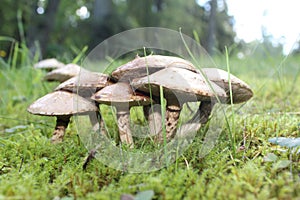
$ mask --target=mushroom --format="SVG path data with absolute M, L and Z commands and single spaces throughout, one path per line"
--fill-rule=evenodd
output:
M 86 97 L 90 97 L 97 91 L 108 85 L 112 84 L 113 83 L 109 81 L 109 79 L 108 75 L 100 73 L 93 72 L 87 71 L 83 71 L 83 72 L 63 82 L 58 86 L 54 89 L 57 90 L 62 90 L 77 93 L 81 96 Z
M 68 64 L 60 68 L 59 68 L 47 73 L 44 78 L 44 80 L 49 81 L 54 81 L 63 82 L 79 74 L 79 73 L 88 71 L 75 64 L 71 64 L 73 63 L 69 64 Z
M 62 83 L 57 87 L 54 89 L 57 91 L 61 90 L 76 93 L 81 96 L 90 100 L 91 100 L 90 97 L 95 93 L 104 87 L 112 84 L 113 83 L 109 81 L 109 79 L 108 75 L 100 73 L 93 72 L 87 71 L 83 71 L 83 72 L 74 77 L 73 77 Z M 96 131 L 101 129 L 100 133 L 105 134 L 104 123 L 105 122 L 101 119 L 101 115 L 99 111 L 98 117 L 98 121 L 101 122 L 94 125 L 93 130 Z M 99 105 L 96 101 L 95 103 L 98 108 Z
M 236 104 L 248 101 L 253 95 L 253 93 L 250 87 L 246 83 L 235 76 L 223 70 L 215 68 L 203 68 L 201 69 L 204 74 L 209 80 L 225 90 L 227 97 L 225 100 L 225 103 L 231 103 L 230 96 L 230 94 L 229 81 L 231 85 L 232 93 L 233 100 L 232 103 Z M 200 123 L 203 124 L 207 122 L 211 113 L 213 106 L 216 102 L 208 101 L 204 101 L 200 103 L 199 110 L 198 110 L 194 117 L 198 116 L 200 112 L 201 116 Z M 230 77 L 230 81 L 229 80 L 229 75 Z
M 133 140 L 130 128 L 130 108 L 133 106 L 142 106 L 147 105 L 151 103 L 151 101 L 149 97 L 139 93 L 135 93 L 132 89 L 128 83 L 123 82 L 119 82 L 112 85 L 107 86 L 96 93 L 90 98 L 102 104 L 112 105 L 116 107 L 117 117 L 117 121 L 119 132 L 120 139 L 122 143 L 126 143 L 133 149 Z
M 204 77 L 200 74 L 198 74 L 186 69 L 173 67 L 169 67 L 171 68 L 166 68 L 145 77 L 133 79 L 131 83 L 132 86 L 139 91 L 149 94 L 151 90 L 151 94 L 157 97 L 160 96 L 160 87 L 163 87 L 164 97 L 167 103 L 166 108 L 166 118 L 165 122 L 166 126 L 166 136 L 167 140 L 168 140 L 174 137 L 181 109 L 183 104 L 187 102 L 203 101 L 206 102 L 210 101 L 217 96 L 220 98 L 226 98 L 226 94 L 224 90 L 214 83 L 209 83 L 212 87 L 211 89 L 208 84 L 207 84 Z M 157 136 L 159 141 L 163 140 L 161 132 Z
M 133 60 L 119 67 L 112 72 L 111 77 L 113 80 L 121 82 L 129 82 L 133 79 L 147 76 L 165 68 L 171 67 L 175 67 L 182 68 L 195 72 L 197 71 L 193 64 L 181 58 L 172 56 L 154 55 L 148 55 L 150 56 L 140 57 L 138 56 Z M 143 107 L 145 117 L 148 121 L 150 133 L 155 133 L 162 131 L 160 104 L 154 104 L 156 105 L 150 104 L 152 105 L 147 105 Z M 160 101 L 155 101 L 158 102 Z
M 248 101 L 253 95 L 253 92 L 248 84 L 241 80 L 235 76 L 223 70 L 215 68 L 203 68 L 202 70 L 209 80 L 213 82 L 222 88 L 226 91 L 228 97 L 230 97 L 229 79 L 228 79 L 230 75 L 230 81 L 232 89 L 233 104 L 234 103 L 240 103 Z M 230 99 L 228 99 L 228 102 L 230 102 Z
M 113 79 L 120 81 L 129 81 L 135 78 L 138 78 L 146 76 L 156 72 L 165 68 L 172 67 L 182 68 L 195 72 L 197 71 L 193 64 L 181 58 L 172 56 L 154 55 L 148 55 L 150 56 L 140 57 L 138 56 L 133 60 L 119 67 L 113 71 L 111 75 Z
M 62 141 L 65 133 L 65 130 L 69 123 L 71 115 L 82 114 L 89 114 L 89 116 L 93 116 L 94 114 L 98 112 L 98 108 L 94 104 L 82 97 L 76 94 L 63 91 L 55 91 L 44 96 L 40 98 L 31 104 L 26 110 L 32 114 L 46 116 L 56 116 L 56 125 L 51 139 L 52 143 L 57 143 Z M 94 118 L 90 118 L 93 126 L 99 122 Z
M 51 70 L 59 68 L 65 66 L 65 64 L 58 61 L 57 59 L 53 58 L 48 58 L 50 59 L 45 59 L 40 61 L 34 65 L 34 68 L 38 69 L 42 69 Z

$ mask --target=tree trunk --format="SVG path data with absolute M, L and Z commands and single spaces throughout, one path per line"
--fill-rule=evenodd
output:
M 47 48 L 48 47 L 49 39 L 53 30 L 55 23 L 55 19 L 57 11 L 59 6 L 60 0 L 51 0 L 50 2 L 49 0 L 44 14 L 37 14 L 35 10 L 37 9 L 35 7 L 34 12 L 32 16 L 32 20 L 36 20 L 38 22 L 36 23 L 31 23 L 34 25 L 29 26 L 28 33 L 29 47 L 32 49 L 34 46 L 35 41 L 39 41 L 39 42 L 43 58 L 46 54 Z
M 111 14 L 112 10 L 112 1 L 110 0 L 95 0 L 94 5 L 93 16 L 93 20 L 96 22 L 98 22 L 102 20 L 110 14 Z
M 155 4 L 157 11 L 157 12 L 161 12 L 162 10 L 162 8 L 163 0 L 155 0 Z
M 217 5 L 217 0 L 210 0 L 210 13 L 208 25 L 207 45 L 207 51 L 211 56 L 213 53 L 213 48 L 215 47 L 215 43 L 216 37 L 215 38 L 216 32 L 216 23 Z

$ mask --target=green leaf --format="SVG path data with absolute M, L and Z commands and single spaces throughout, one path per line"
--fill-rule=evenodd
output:
M 264 162 L 275 162 L 277 160 L 277 156 L 273 153 L 268 153 L 265 157 L 264 155 L 263 161 L 264 159 Z
M 18 126 L 13 126 L 15 127 L 5 129 L 5 132 L 8 133 L 12 133 L 20 129 L 25 129 L 29 126 L 23 125 L 16 125 Z
M 147 190 L 145 191 L 144 191 L 137 193 L 134 199 L 135 200 L 151 200 L 154 195 L 154 191 L 152 190 Z
M 279 160 L 278 162 L 274 163 L 273 168 L 273 169 L 278 170 L 279 169 L 283 169 L 287 167 L 291 164 L 291 161 L 289 160 Z
M 292 148 L 293 147 L 299 147 L 300 145 L 300 138 L 292 138 L 280 137 L 277 137 L 273 138 L 269 138 L 269 140 L 268 140 L 270 143 L 277 144 L 281 146 Z

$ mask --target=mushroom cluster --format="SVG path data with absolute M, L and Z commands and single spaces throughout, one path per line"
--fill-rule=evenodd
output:
M 44 79 L 48 81 L 57 81 L 62 83 L 53 90 L 55 91 L 37 100 L 27 108 L 30 113 L 39 115 L 56 116 L 57 120 L 52 139 L 53 143 L 62 141 L 67 126 L 72 115 L 77 114 L 88 114 L 94 130 L 100 130 L 103 125 L 99 108 L 100 103 L 116 107 L 117 122 L 119 131 L 119 135 L 121 142 L 133 147 L 134 143 L 130 127 L 130 108 L 134 106 L 143 106 L 144 115 L 148 122 L 150 135 L 154 135 L 156 141 L 161 142 L 164 140 L 163 133 L 163 124 L 165 127 L 165 137 L 168 141 L 175 136 L 178 123 L 183 105 L 188 102 L 200 102 L 200 106 L 195 115 L 200 116 L 199 123 L 204 124 L 207 122 L 211 113 L 213 106 L 216 102 L 223 103 L 241 103 L 250 99 L 253 95 L 251 88 L 244 82 L 233 75 L 219 69 L 213 68 L 206 68 L 198 69 L 191 63 L 178 57 L 157 55 L 152 55 L 143 57 L 138 56 L 133 60 L 117 68 L 109 75 L 89 71 L 74 64 L 64 64 L 54 59 L 45 60 L 35 65 L 36 68 L 55 69 L 47 73 Z M 161 116 L 161 99 L 166 101 L 165 116 Z M 75 110 L 74 99 L 79 102 Z

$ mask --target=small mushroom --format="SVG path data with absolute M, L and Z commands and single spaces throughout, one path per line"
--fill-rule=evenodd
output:
M 112 85 L 107 86 L 96 93 L 90 98 L 102 104 L 112 105 L 116 107 L 117 115 L 117 121 L 119 130 L 119 134 L 121 142 L 128 144 L 132 149 L 133 145 L 133 140 L 130 128 L 130 121 L 129 123 L 130 117 L 129 118 L 130 110 L 131 106 L 142 106 L 147 105 L 151 103 L 151 101 L 149 97 L 139 93 L 135 93 L 132 89 L 128 83 L 123 82 L 119 82 Z
M 241 80 L 235 76 L 223 70 L 215 68 L 202 68 L 203 71 L 209 80 L 213 82 L 225 90 L 229 99 L 228 98 L 227 102 L 230 103 L 230 93 L 229 82 L 231 83 L 232 91 L 233 103 L 241 103 L 247 101 L 253 96 L 253 92 L 248 84 Z M 230 82 L 229 79 L 229 75 L 230 77 Z
M 174 137 L 180 113 L 183 103 L 197 101 L 210 101 L 217 96 L 220 98 L 226 98 L 226 94 L 224 90 L 217 85 L 211 82 L 212 90 L 206 82 L 204 77 L 200 74 L 198 74 L 186 69 L 173 67 L 169 67 L 159 71 L 152 74 L 148 76 L 141 78 L 134 79 L 131 83 L 132 86 L 139 91 L 145 92 L 149 94 L 151 90 L 151 94 L 157 97 L 160 96 L 160 86 L 162 86 L 164 93 L 164 97 L 167 103 L 166 108 L 166 137 L 168 140 Z M 162 142 L 162 135 L 160 132 L 158 135 L 158 140 Z
M 83 72 L 63 82 L 58 86 L 54 89 L 57 90 L 62 90 L 77 93 L 81 96 L 86 97 L 90 97 L 97 91 L 98 91 L 104 87 L 109 85 L 113 83 L 109 81 L 109 79 L 108 75 L 100 73 L 93 72 L 87 71 L 83 71 Z
M 171 67 L 176 67 L 186 69 L 195 72 L 198 70 L 193 66 L 193 64 L 181 58 L 172 56 L 154 55 L 148 55 L 150 56 L 140 57 L 138 56 L 133 60 L 119 67 L 112 72 L 111 76 L 113 80 L 121 82 L 130 82 L 132 79 L 137 78 L 146 77 L 144 76 L 150 75 L 160 70 Z M 162 131 L 161 116 L 160 105 L 156 104 L 156 105 L 151 104 L 151 105 L 144 106 L 143 111 L 144 109 L 144 114 L 148 122 L 149 126 L 150 133 L 156 133 Z
M 45 59 L 40 61 L 34 65 L 34 68 L 39 69 L 51 70 L 59 68 L 65 66 L 65 64 L 60 62 L 56 59 L 54 58 L 48 58 L 50 59 Z
M 230 94 L 229 81 L 231 85 L 232 93 L 233 100 L 232 103 L 236 104 L 244 102 L 249 100 L 253 95 L 253 93 L 250 87 L 246 83 L 235 76 L 223 70 L 215 68 L 202 68 L 202 71 L 209 80 L 225 90 L 227 97 L 225 100 L 225 103 L 231 103 L 230 96 Z M 200 113 L 202 117 L 201 116 L 200 123 L 203 124 L 207 122 L 211 113 L 213 106 L 216 102 L 208 101 L 204 101 L 200 103 L 199 110 L 198 110 L 194 117 L 198 116 Z M 229 75 L 230 77 L 230 81 L 229 80 Z
M 54 89 L 57 91 L 61 90 L 75 93 L 90 100 L 91 100 L 90 97 L 95 93 L 104 87 L 112 84 L 113 83 L 109 81 L 109 79 L 108 75 L 100 73 L 93 72 L 87 71 L 83 71 L 83 72 L 74 77 L 73 77 L 62 83 L 57 87 Z M 105 131 L 104 126 L 105 128 L 104 122 L 101 117 L 100 113 L 99 112 L 98 119 L 99 123 L 95 124 L 93 128 L 94 131 L 100 130 L 101 134 L 105 134 Z M 97 107 L 99 106 L 97 102 L 95 102 L 95 103 Z
M 77 114 L 88 114 L 92 116 L 100 110 L 92 103 L 84 98 L 77 95 L 78 94 L 71 93 L 64 91 L 55 91 L 44 96 L 40 98 L 30 105 L 26 110 L 32 114 L 46 116 L 56 116 L 56 124 L 51 141 L 55 143 L 61 142 L 65 133 L 65 129 L 66 129 L 69 123 L 71 116 Z M 92 121 L 93 126 L 98 123 L 97 119 Z
M 183 68 L 192 71 L 196 72 L 197 71 L 193 64 L 181 58 L 172 56 L 152 55 L 148 55 L 150 56 L 140 57 L 138 56 L 133 60 L 119 67 L 112 72 L 112 78 L 119 81 L 129 81 L 135 78 L 138 78 L 146 76 L 156 72 L 165 68 L 172 67 Z
M 88 70 L 84 69 L 77 65 L 70 63 L 72 64 L 68 64 L 60 68 L 59 68 L 47 73 L 44 78 L 44 80 L 49 81 L 54 81 L 63 82 L 79 74 L 79 73 L 87 71 Z

